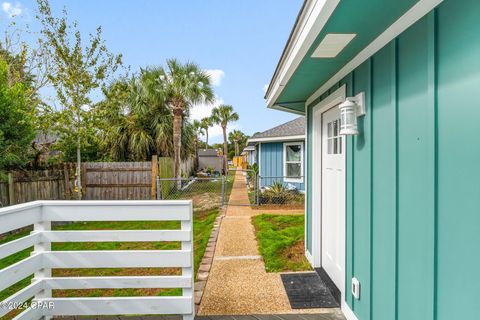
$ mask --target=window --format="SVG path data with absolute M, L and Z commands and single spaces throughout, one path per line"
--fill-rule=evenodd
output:
M 296 142 L 294 143 L 284 143 L 284 170 L 285 182 L 303 182 L 303 143 Z
M 339 119 L 332 121 L 327 124 L 327 153 L 330 154 L 341 154 L 342 152 L 342 136 L 339 134 L 340 130 L 340 119 Z

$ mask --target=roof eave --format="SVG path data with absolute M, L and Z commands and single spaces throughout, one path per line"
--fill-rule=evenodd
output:
M 293 109 L 276 104 L 275 104 L 271 106 L 267 106 L 268 108 L 281 111 L 290 113 L 303 116 L 305 115 L 305 113 L 304 111 L 300 111 L 295 109 Z
M 264 142 L 269 142 L 288 141 L 292 141 L 303 140 L 305 139 L 305 135 L 295 135 L 291 136 L 283 136 L 271 137 L 255 138 L 251 138 L 246 141 L 249 142 L 253 142 L 257 143 Z
M 281 55 L 271 79 L 264 98 L 267 99 L 270 93 L 272 88 L 272 84 L 277 77 L 280 70 L 283 66 L 286 57 L 290 52 L 293 41 L 292 40 L 297 37 L 300 28 L 301 22 L 303 22 L 306 16 L 307 8 L 313 1 L 311 0 L 304 0 L 301 8 L 297 16 L 293 27 L 290 33 Z
M 297 19 L 275 71 L 266 93 L 265 97 L 268 107 L 276 109 L 277 99 L 283 90 L 288 81 L 298 67 L 317 36 L 323 28 L 331 15 L 332 15 L 340 0 L 306 0 Z

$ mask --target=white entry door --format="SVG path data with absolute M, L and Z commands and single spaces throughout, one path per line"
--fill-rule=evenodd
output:
M 338 107 L 333 107 L 322 114 L 322 161 L 321 178 L 322 176 L 321 199 L 321 248 L 322 266 L 327 273 L 338 288 L 343 292 L 344 286 L 345 232 L 345 138 L 339 134 L 340 128 L 340 111 Z

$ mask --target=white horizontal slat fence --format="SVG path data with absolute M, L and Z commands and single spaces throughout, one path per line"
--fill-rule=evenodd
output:
M 29 257 L 0 270 L 0 292 L 34 273 L 32 283 L 0 302 L 0 318 L 10 312 L 9 306 L 20 305 L 32 298 L 31 306 L 15 317 L 16 320 L 31 320 L 48 319 L 54 316 L 96 315 L 141 315 L 176 314 L 190 320 L 194 318 L 193 236 L 192 201 L 36 201 L 0 209 L 0 233 L 4 233 L 33 224 L 34 228 L 32 233 L 24 237 L 0 245 L 0 259 L 34 246 L 34 250 Z M 111 230 L 51 231 L 52 221 L 181 221 L 181 230 Z M 125 289 L 129 288 L 182 288 L 182 296 L 74 298 L 52 298 L 51 291 L 57 289 Z M 181 242 L 181 250 L 114 250 L 74 251 L 51 251 L 51 242 L 162 242 L 172 241 Z M 56 268 L 182 268 L 182 274 L 177 276 L 110 276 L 88 277 L 52 277 L 51 270 Z

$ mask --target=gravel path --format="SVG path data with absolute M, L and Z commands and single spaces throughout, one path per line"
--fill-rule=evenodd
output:
M 251 217 L 259 213 L 246 206 L 232 206 L 236 203 L 248 203 L 248 197 L 245 185 L 245 179 L 241 171 L 237 171 L 226 214 L 220 226 L 219 236 L 211 270 L 200 306 L 197 315 L 230 315 L 263 314 L 317 313 L 333 313 L 338 315 L 339 309 L 312 309 L 292 310 L 286 294 L 279 273 L 266 273 L 263 260 L 259 253 L 253 225 L 251 223 Z

